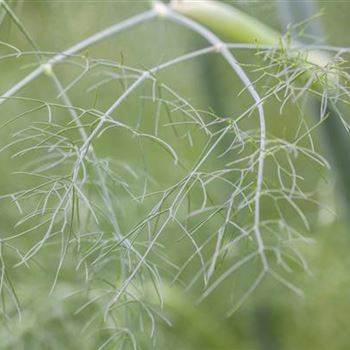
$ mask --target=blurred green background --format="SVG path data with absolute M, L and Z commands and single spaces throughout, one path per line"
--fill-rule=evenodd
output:
M 200 264 L 196 260 L 184 271 L 182 283 L 168 286 L 174 274 L 171 264 L 162 261 L 163 254 L 173 263 L 181 266 L 193 251 L 192 245 L 179 239 L 176 225 L 169 225 L 160 242 L 165 248 L 161 255 L 151 255 L 161 271 L 164 285 L 164 307 L 159 309 L 154 290 L 147 286 L 152 284 L 147 273 L 138 281 L 145 289 L 144 302 L 168 318 L 172 326 L 158 317 L 153 340 L 149 337 L 151 323 L 142 305 L 120 307 L 121 316 L 103 323 L 104 309 L 119 280 L 118 250 L 100 266 L 88 268 L 90 256 L 77 268 L 81 256 L 88 255 L 95 241 L 84 240 L 84 233 L 101 230 L 109 233 L 111 229 L 103 219 L 104 215 L 102 206 L 100 226 L 94 225 L 86 213 L 72 224 L 72 233 L 83 237 L 80 243 L 75 242 L 68 252 L 53 293 L 49 295 L 60 258 L 61 241 L 55 237 L 27 264 L 17 265 L 19 256 L 30 249 L 42 233 L 42 227 L 22 236 L 9 247 L 1 239 L 2 293 L 2 305 L 0 311 L 0 349 L 112 349 L 133 348 L 129 331 L 135 334 L 141 349 L 213 349 L 268 350 L 349 349 L 350 289 L 349 219 L 341 195 L 336 189 L 335 173 L 312 165 L 303 157 L 296 159 L 296 165 L 305 179 L 302 184 L 304 192 L 313 191 L 322 208 L 306 202 L 300 205 L 310 222 L 310 230 L 304 234 L 315 241 L 309 245 L 302 245 L 300 249 L 309 264 L 309 274 L 295 264 L 286 278 L 303 290 L 304 296 L 300 297 L 272 278 L 266 278 L 253 294 L 229 317 L 224 316 L 245 293 L 258 274 L 257 265 L 247 266 L 233 275 L 208 298 L 198 305 L 196 301 L 203 291 L 203 285 L 196 285 L 185 294 L 184 290 L 198 270 Z M 169 128 L 168 123 L 183 121 L 184 117 L 180 107 L 168 110 L 151 99 L 155 86 L 147 81 L 115 113 L 116 119 L 138 130 L 152 134 L 156 126 L 155 120 L 158 114 L 161 139 L 167 139 L 179 156 L 180 165 L 175 166 L 170 155 L 155 143 L 135 137 L 126 130 L 110 129 L 93 143 L 99 157 L 110 160 L 111 168 L 128 184 L 135 197 L 142 196 L 144 192 L 159 191 L 181 179 L 197 160 L 205 146 L 206 139 L 202 132 L 193 131 L 190 141 L 185 124 Z M 59 52 L 99 30 L 148 9 L 149 2 L 61 1 L 10 1 L 9 4 L 43 52 Z M 221 58 L 213 54 L 174 66 L 157 74 L 157 82 L 169 85 L 199 111 L 210 111 L 220 117 L 233 118 L 252 104 L 248 94 L 237 95 L 243 87 Z M 116 61 L 130 67 L 146 69 L 206 45 L 205 41 L 187 30 L 165 20 L 157 19 L 114 36 L 82 52 L 88 59 Z M 132 81 L 122 70 L 102 65 L 92 68 L 68 91 L 73 104 L 85 109 L 94 108 L 105 111 Z M 52 107 L 53 125 L 47 127 L 48 112 L 45 108 L 17 117 L 37 106 L 34 100 L 12 99 L 0 106 L 1 122 L 0 138 L 2 147 L 12 142 L 20 130 L 43 125 L 52 133 L 70 123 L 69 113 L 64 108 Z M 45 162 L 46 150 L 35 150 L 15 159 L 12 155 L 31 145 L 30 130 L 29 139 L 1 151 L 0 196 L 40 184 L 40 179 L 13 172 L 28 171 L 30 162 Z M 269 136 L 292 139 L 303 117 L 311 128 L 315 123 L 311 98 L 301 107 L 289 102 L 280 114 L 280 103 L 274 98 L 265 103 Z M 329 45 L 350 47 L 349 26 L 350 1 L 321 1 L 314 6 L 324 11 L 319 19 Z M 139 222 L 156 201 L 152 198 L 138 205 L 121 187 L 111 185 L 114 210 L 118 213 L 122 232 L 127 232 Z M 0 92 L 4 92 L 33 69 L 36 64 L 36 57 L 32 54 L 0 59 Z M 286 31 L 278 1 L 240 1 L 231 3 L 279 30 Z M 25 223 L 23 228 L 18 228 L 19 211 L 12 199 L 5 196 L 0 203 L 0 236 L 4 239 L 21 232 L 35 223 Z M 57 93 L 47 77 L 42 76 L 20 91 L 17 95 L 59 104 Z M 3 16 L 0 26 L 0 40 L 25 51 L 33 50 L 9 16 Z M 254 81 L 266 63 L 251 50 L 232 51 Z M 68 63 L 59 64 L 55 70 L 64 87 L 82 71 L 83 58 L 71 58 Z M 204 171 L 211 171 L 225 162 L 217 156 L 222 153 L 230 140 L 226 140 L 209 160 Z M 77 130 L 64 131 L 68 147 L 73 150 L 80 142 Z M 331 155 L 317 130 L 313 135 L 316 149 L 330 159 Z M 210 192 L 214 202 L 219 201 L 227 189 L 225 185 L 215 184 Z M 25 214 L 35 210 L 37 198 L 24 201 L 23 208 Z M 200 230 L 203 235 L 212 234 L 218 223 L 214 220 Z M 296 214 L 286 209 L 285 216 L 298 227 L 302 225 Z M 247 129 L 258 128 L 257 119 L 250 117 L 241 125 Z M 275 214 L 267 201 L 263 208 L 263 215 L 272 219 Z M 71 165 L 68 161 L 55 170 L 57 174 L 67 174 Z M 90 193 L 99 207 L 98 191 L 91 181 Z M 273 181 L 274 173 L 273 163 L 267 163 L 266 175 Z M 84 116 L 81 120 L 91 128 L 94 116 Z M 201 194 L 194 192 L 193 197 L 194 206 L 199 204 Z M 262 92 L 269 80 L 265 79 L 257 85 Z M 2 56 L 12 51 L 8 47 L 0 46 Z M 292 6 L 303 8 L 304 2 L 297 1 Z M 172 100 L 172 96 L 163 91 L 162 98 Z M 329 214 L 322 206 L 331 208 L 337 214 Z M 244 214 L 243 223 L 251 220 L 250 214 Z M 250 251 L 249 243 L 238 247 Z M 344 108 L 344 116 L 349 115 L 349 109 Z

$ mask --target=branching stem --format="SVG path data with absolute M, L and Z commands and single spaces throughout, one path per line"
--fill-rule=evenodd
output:
M 268 271 L 268 262 L 264 250 L 264 244 L 260 230 L 261 202 L 263 178 L 264 176 L 264 162 L 266 150 L 266 131 L 265 118 L 262 100 L 249 78 L 221 39 L 209 30 L 198 23 L 188 18 L 169 9 L 167 14 L 167 18 L 198 33 L 215 47 L 218 53 L 220 53 L 232 68 L 244 85 L 254 100 L 259 115 L 260 129 L 260 147 L 258 163 L 258 171 L 256 185 L 254 219 L 254 231 L 256 240 L 258 247 L 258 251 L 261 258 L 264 270 Z

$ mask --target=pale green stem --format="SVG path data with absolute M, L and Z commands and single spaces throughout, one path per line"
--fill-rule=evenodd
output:
M 264 244 L 260 230 L 261 203 L 261 199 L 264 171 L 264 165 L 266 150 L 266 131 L 265 118 L 262 99 L 260 97 L 249 78 L 223 42 L 212 32 L 198 23 L 169 9 L 165 15 L 168 18 L 196 32 L 217 48 L 217 52 L 222 55 L 242 82 L 254 100 L 259 115 L 260 131 L 260 142 L 259 149 L 258 170 L 254 203 L 255 203 L 254 218 L 254 231 L 260 257 L 265 271 L 268 271 L 268 263 L 264 249 Z
M 282 45 L 291 48 L 299 47 L 301 44 L 295 41 L 285 43 L 283 37 L 279 32 L 272 29 L 255 18 L 232 6 L 221 2 L 210 0 L 202 0 L 197 2 L 190 0 L 172 0 L 171 5 L 172 9 L 179 13 L 191 18 L 205 26 L 213 32 L 229 41 L 256 44 L 258 48 L 261 45 L 272 45 L 278 48 Z M 300 62 L 300 66 L 306 63 L 325 72 L 327 72 L 328 67 L 332 62 L 332 58 L 327 53 L 317 50 L 308 50 L 305 54 L 304 62 Z M 334 72 L 330 71 L 327 75 L 330 86 L 332 86 L 332 82 L 336 82 L 337 76 Z M 318 81 L 314 81 L 314 87 L 320 90 L 324 89 Z M 306 81 L 312 73 L 305 69 Z M 293 55 L 297 56 L 297 50 L 293 51 Z

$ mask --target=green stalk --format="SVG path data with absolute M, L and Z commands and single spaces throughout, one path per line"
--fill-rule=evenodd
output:
M 234 7 L 217 1 L 209 0 L 201 0 L 199 3 L 191 0 L 172 0 L 171 5 L 172 9 L 186 16 L 191 18 L 205 26 L 218 35 L 224 38 L 228 41 L 252 44 L 261 45 L 269 45 L 279 47 L 283 42 L 283 38 L 281 34 L 253 17 Z M 300 63 L 300 65 L 308 64 L 320 69 L 323 72 L 327 72 L 327 67 L 332 61 L 331 57 L 326 53 L 318 50 L 309 50 Z M 331 71 L 327 75 L 328 84 L 332 87 L 333 83 L 337 82 L 337 77 L 335 73 Z M 324 85 L 318 79 L 314 82 L 313 87 L 320 91 L 324 91 Z M 300 43 L 294 41 L 289 43 L 288 47 L 293 48 L 300 46 Z M 312 71 L 305 69 L 305 80 L 309 79 Z M 298 50 L 295 50 L 293 54 L 298 55 Z
M 274 45 L 279 43 L 281 37 L 278 32 L 272 29 L 253 17 L 252 17 L 240 10 L 229 5 L 216 1 L 206 0 L 198 2 L 192 1 L 177 0 L 171 2 L 171 7 L 178 12 L 189 17 L 206 26 L 216 33 L 228 39 L 245 43 L 268 44 Z

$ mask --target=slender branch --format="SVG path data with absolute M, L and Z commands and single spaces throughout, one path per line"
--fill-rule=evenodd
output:
M 80 152 L 80 156 L 77 163 L 77 172 L 79 169 L 79 167 L 85 156 L 93 139 L 95 138 L 110 116 L 126 99 L 130 94 L 146 80 L 150 78 L 155 74 L 160 71 L 164 69 L 177 64 L 200 56 L 208 53 L 216 49 L 215 45 L 211 47 L 209 47 L 195 51 L 173 59 L 160 65 L 156 66 L 152 68 L 148 71 L 143 71 L 139 77 L 129 87 L 107 110 L 101 117 L 100 121 L 81 147 Z
M 76 44 L 62 52 L 49 59 L 47 63 L 40 66 L 34 70 L 24 78 L 3 94 L 0 98 L 0 105 L 4 102 L 10 97 L 15 95 L 19 91 L 43 73 L 51 71 L 52 66 L 66 59 L 66 58 L 79 52 L 86 48 L 103 40 L 114 34 L 121 32 L 129 28 L 134 26 L 148 21 L 154 18 L 157 15 L 151 10 L 146 12 L 139 14 L 124 21 L 116 24 L 95 34 L 84 40 Z
M 256 186 L 254 218 L 254 231 L 259 253 L 260 254 L 264 270 L 268 271 L 268 262 L 264 250 L 264 244 L 260 230 L 261 202 L 262 188 L 264 173 L 264 162 L 266 150 L 266 131 L 265 118 L 262 99 L 257 92 L 249 78 L 223 42 L 212 32 L 198 23 L 180 14 L 173 11 L 169 8 L 166 17 L 173 21 L 178 23 L 196 32 L 212 44 L 228 63 L 243 83 L 255 102 L 259 114 L 260 130 L 260 146 L 258 162 L 258 170 Z

